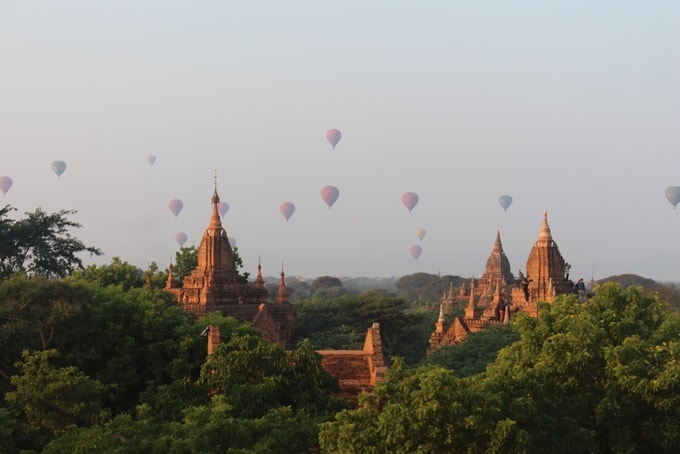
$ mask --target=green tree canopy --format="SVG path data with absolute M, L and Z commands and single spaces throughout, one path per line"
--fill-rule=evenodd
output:
M 5 399 L 16 418 L 23 427 L 23 435 L 34 441 L 37 447 L 41 447 L 48 440 L 56 434 L 61 434 L 69 425 L 88 426 L 107 420 L 107 413 L 103 407 L 104 398 L 107 391 L 106 387 L 99 382 L 91 379 L 75 367 L 55 367 L 49 360 L 59 354 L 54 349 L 31 353 L 24 351 L 23 360 L 19 365 L 20 373 L 12 377 L 11 381 L 16 390 L 5 394 Z
M 27 212 L 25 219 L 15 220 L 9 218 L 9 213 L 15 209 L 5 205 L 0 211 L 0 278 L 7 278 L 13 273 L 22 271 L 32 276 L 37 275 L 48 277 L 63 277 L 71 274 L 74 270 L 83 268 L 82 260 L 77 256 L 81 253 L 87 252 L 91 255 L 102 255 L 101 251 L 94 247 L 87 246 L 81 241 L 71 235 L 71 230 L 81 228 L 80 224 L 70 220 L 67 216 L 76 214 L 76 211 L 62 210 L 52 214 L 48 214 L 39 208 L 32 212 Z
M 465 280 L 459 276 L 440 276 L 433 274 L 419 272 L 413 274 L 400 277 L 395 284 L 397 288 L 406 294 L 406 298 L 409 303 L 418 306 L 440 301 L 442 294 L 448 293 L 451 283 L 458 287 L 462 285 Z
M 140 268 L 123 261 L 118 257 L 113 257 L 110 264 L 106 265 L 91 265 L 81 270 L 75 271 L 71 277 L 75 279 L 82 279 L 87 281 L 96 283 L 103 287 L 112 286 L 120 286 L 125 290 L 132 288 L 139 288 L 145 285 L 145 274 Z
M 452 371 L 429 365 L 413 370 L 398 369 L 389 373 L 386 382 L 376 386 L 375 395 L 359 408 L 338 413 L 334 421 L 323 425 L 320 433 L 321 447 L 328 452 L 414 452 L 416 445 L 419 452 L 521 452 L 544 453 L 640 452 L 673 453 L 680 449 L 680 328 L 680 317 L 655 295 L 643 295 L 640 288 L 632 287 L 622 290 L 619 284 L 607 284 L 597 288 L 594 296 L 583 304 L 577 304 L 574 295 L 559 297 L 554 304 L 540 303 L 537 319 L 520 313 L 511 324 L 520 338 L 503 349 L 483 373 L 458 379 Z
M 400 355 L 409 349 L 404 341 L 407 333 L 412 334 L 409 330 L 415 326 L 420 327 L 421 314 L 407 311 L 405 300 L 383 290 L 363 292 L 359 295 L 348 295 L 330 299 L 317 299 L 305 300 L 295 304 L 296 314 L 296 323 L 293 338 L 299 340 L 307 338 L 319 349 L 362 349 L 367 329 L 374 323 L 380 323 L 385 350 L 388 355 Z M 427 343 L 427 334 L 419 331 L 422 339 L 420 354 L 424 354 Z
M 233 414 L 240 417 L 261 417 L 271 408 L 285 406 L 317 412 L 326 409 L 330 402 L 329 392 L 337 389 L 337 381 L 321 367 L 321 359 L 309 342 L 305 341 L 289 354 L 278 345 L 267 342 L 259 335 L 232 335 L 221 343 L 217 350 L 210 356 L 203 367 L 200 381 L 215 393 L 225 395 L 227 401 L 232 407 Z
M 500 350 L 516 341 L 520 337 L 511 325 L 493 326 L 475 333 L 468 334 L 462 342 L 436 350 L 429 354 L 424 362 L 426 364 L 435 364 L 452 370 L 457 377 L 464 377 L 479 374 L 485 371 L 487 365 L 494 362 Z
M 320 276 L 315 279 L 310 286 L 308 291 L 313 296 L 318 290 L 325 289 L 336 289 L 336 295 L 340 296 L 346 292 L 343 286 L 342 282 L 339 278 L 330 276 Z

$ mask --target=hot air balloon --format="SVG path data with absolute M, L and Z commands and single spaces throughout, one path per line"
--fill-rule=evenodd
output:
M 419 196 L 416 193 L 412 192 L 407 192 L 402 195 L 402 201 L 403 203 L 409 211 L 410 212 L 414 209 L 417 204 L 419 200 Z
M 665 189 L 665 196 L 669 202 L 673 205 L 675 209 L 680 202 L 680 186 L 670 186 Z
M 418 260 L 423 251 L 422 247 L 418 245 L 412 245 L 409 249 L 409 251 L 414 260 Z
M 423 228 L 418 228 L 416 231 L 416 235 L 419 240 L 422 241 L 426 234 L 426 230 Z
M 183 247 L 186 242 L 188 238 L 187 234 L 182 232 L 180 232 L 175 234 L 175 239 L 180 246 L 181 247 Z
M 147 160 L 149 164 L 149 165 L 153 166 L 153 165 L 156 161 L 156 156 L 154 155 L 149 155 L 147 156 Z
M 324 201 L 330 209 L 339 197 L 339 189 L 334 186 L 325 186 L 321 191 L 321 196 Z
M 326 137 L 327 139 L 334 149 L 337 144 L 341 138 L 342 136 L 341 132 L 339 130 L 335 129 L 331 129 L 326 132 Z
M 53 172 L 59 177 L 61 176 L 66 169 L 66 163 L 63 161 L 53 161 L 51 165 Z
M 7 176 L 3 176 L 1 177 L 0 178 L 0 189 L 6 196 L 6 194 L 12 186 L 13 184 L 13 179 Z
M 221 217 L 222 217 L 228 212 L 230 207 L 228 203 L 224 202 L 219 202 L 218 209 L 219 212 Z
M 295 206 L 293 203 L 289 202 L 285 202 L 280 205 L 280 211 L 286 220 L 287 223 L 289 219 L 291 217 L 295 210 Z
M 498 200 L 498 202 L 506 212 L 508 208 L 509 208 L 513 201 L 513 200 L 512 196 L 508 195 L 501 195 Z
M 173 213 L 176 218 L 182 210 L 183 208 L 183 203 L 181 200 L 177 199 L 172 199 L 169 203 L 169 207 L 171 212 Z
M 232 237 L 228 237 L 228 239 L 229 243 L 232 248 L 236 246 L 236 238 Z

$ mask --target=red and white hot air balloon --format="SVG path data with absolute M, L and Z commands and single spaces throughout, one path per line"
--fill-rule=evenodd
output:
M 8 191 L 9 191 L 13 184 L 13 179 L 7 176 L 3 176 L 1 177 L 0 178 L 0 192 L 1 190 L 5 196 Z
M 179 232 L 175 234 L 175 239 L 177 243 L 178 243 L 180 247 L 183 247 L 186 242 L 188 238 L 187 234 L 182 232 Z
M 225 217 L 223 216 L 229 211 L 230 207 L 228 203 L 224 202 L 219 202 L 218 206 L 218 210 L 221 217 Z
M 326 137 L 327 139 L 334 149 L 337 144 L 340 140 L 342 136 L 342 134 L 339 130 L 335 129 L 331 129 L 326 132 Z
M 339 190 L 336 186 L 329 185 L 322 188 L 321 192 L 321 196 L 324 201 L 330 209 L 337 200 L 339 196 Z
M 293 214 L 295 211 L 295 206 L 293 203 L 289 202 L 285 202 L 280 205 L 280 211 L 286 220 L 287 223 Z
M 422 247 L 418 245 L 414 245 L 410 246 L 409 251 L 409 252 L 411 256 L 412 256 L 414 260 L 418 260 L 423 251 Z
M 183 208 L 183 202 L 179 199 L 172 199 L 169 203 L 169 208 L 176 218 L 179 215 Z
M 419 199 L 419 195 L 414 192 L 407 192 L 402 195 L 402 201 L 405 207 L 411 212 L 415 207 L 418 203 Z

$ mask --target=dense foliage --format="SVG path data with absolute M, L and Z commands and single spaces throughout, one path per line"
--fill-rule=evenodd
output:
M 69 220 L 68 216 L 76 213 L 75 211 L 63 210 L 50 215 L 39 208 L 33 212 L 27 213 L 25 219 L 15 220 L 10 218 L 9 214 L 14 208 L 7 206 L 0 208 L 0 278 L 6 278 L 15 272 L 22 271 L 29 275 L 38 275 L 48 277 L 63 277 L 71 274 L 74 270 L 84 267 L 78 253 L 87 252 L 91 255 L 101 255 L 101 251 L 94 247 L 88 247 L 79 240 L 71 235 L 71 230 L 82 227 L 76 222 Z
M 300 281 L 295 337 L 296 348 L 287 352 L 265 341 L 253 327 L 213 312 L 198 320 L 183 311 L 172 295 L 162 290 L 168 275 L 152 264 L 144 271 L 115 257 L 109 265 L 81 267 L 65 250 L 37 247 L 20 266 L 5 267 L 0 278 L 0 451 L 11 453 L 115 452 L 288 453 L 325 452 L 329 453 L 556 452 L 678 452 L 680 440 L 680 314 L 669 309 L 664 293 L 635 285 L 601 284 L 585 304 L 577 304 L 571 295 L 540 305 L 538 319 L 519 314 L 512 323 L 468 336 L 465 341 L 424 356 L 437 315 L 437 302 L 457 278 L 419 273 L 392 282 L 401 294 L 383 289 L 361 290 L 345 287 L 341 279 L 323 276 L 310 284 Z M 338 382 L 323 369 L 316 349 L 361 349 L 368 326 L 380 322 L 384 349 L 393 360 L 384 382 L 370 395 L 361 395 L 361 405 L 349 408 L 332 396 Z M 29 217 L 36 233 L 40 224 L 55 235 L 41 237 L 49 244 L 71 238 L 53 224 L 72 227 L 61 213 L 49 217 L 42 212 Z M 208 324 L 220 327 L 222 343 L 209 358 L 206 354 L 206 338 L 199 335 Z M 4 239 L 26 233 L 6 218 L 7 208 L 0 212 L 0 236 Z M 177 258 L 188 271 L 196 256 L 195 248 L 182 249 Z M 20 240 L 0 243 L 0 254 L 8 254 Z M 36 259 L 43 253 L 63 255 L 55 261 Z
M 358 295 L 332 296 L 321 294 L 325 290 L 321 289 L 315 293 L 315 297 L 295 304 L 296 320 L 294 339 L 310 339 L 315 347 L 321 349 L 362 349 L 367 330 L 373 323 L 380 323 L 384 351 L 389 355 L 405 357 L 410 364 L 415 364 L 425 356 L 430 332 L 434 326 L 436 313 L 409 310 L 404 299 L 383 290 L 366 291 Z
M 460 378 L 451 370 L 430 364 L 410 370 L 399 363 L 393 366 L 386 380 L 360 408 L 338 412 L 334 422 L 323 424 L 320 435 L 322 449 L 332 453 L 423 452 L 530 452 L 534 453 L 577 452 L 676 452 L 680 446 L 680 330 L 680 319 L 655 295 L 644 296 L 639 288 L 622 289 L 618 284 L 606 284 L 586 304 L 575 304 L 573 297 L 566 297 L 553 304 L 541 303 L 538 319 L 520 315 L 512 323 L 520 338 L 501 351 L 497 359 L 482 373 Z

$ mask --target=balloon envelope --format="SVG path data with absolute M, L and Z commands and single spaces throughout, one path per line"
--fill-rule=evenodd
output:
M 6 176 L 2 176 L 1 178 L 0 176 L 0 190 L 4 193 L 2 194 L 6 194 L 12 186 L 13 185 L 13 181 L 10 177 Z
M 148 163 L 151 165 L 153 165 L 156 161 L 156 156 L 154 155 L 148 155 L 147 158 Z
M 417 204 L 419 200 L 419 196 L 416 193 L 412 192 L 407 192 L 402 195 L 402 201 L 403 203 L 409 211 L 410 212 L 414 209 Z
M 61 176 L 66 169 L 66 163 L 63 161 L 54 161 L 51 166 L 54 173 L 59 177 Z
M 326 137 L 329 142 L 332 146 L 334 149 L 342 136 L 342 135 L 340 131 L 336 129 L 331 129 L 326 132 Z
M 322 198 L 329 208 L 330 209 L 339 197 L 339 189 L 334 186 L 325 186 L 321 191 Z
M 173 213 L 176 218 L 182 210 L 183 208 L 183 203 L 181 200 L 177 199 L 172 199 L 169 203 L 169 207 L 171 212 Z
M 228 203 L 224 202 L 219 202 L 218 209 L 219 212 L 221 217 L 223 217 L 228 211 L 230 207 Z
M 231 247 L 235 247 L 237 242 L 236 243 L 236 238 L 232 237 L 228 237 L 228 240 Z
M 416 231 L 416 235 L 418 239 L 422 241 L 426 234 L 426 230 L 423 228 L 418 228 Z
M 680 186 L 670 186 L 665 189 L 665 195 L 668 201 L 676 208 L 677 206 L 680 202 Z
M 512 196 L 508 195 L 501 195 L 498 200 L 498 202 L 505 211 L 509 208 L 513 201 L 513 200 Z
M 184 246 L 188 238 L 187 234 L 182 232 L 180 232 L 175 234 L 175 239 L 180 246 L 180 247 Z
M 292 216 L 295 211 L 295 206 L 293 203 L 289 202 L 285 202 L 280 205 L 280 211 L 288 223 L 289 218 Z
M 423 251 L 422 247 L 418 245 L 412 245 L 409 249 L 409 251 L 412 257 L 416 260 L 419 258 Z

